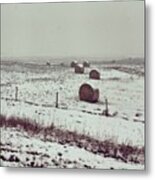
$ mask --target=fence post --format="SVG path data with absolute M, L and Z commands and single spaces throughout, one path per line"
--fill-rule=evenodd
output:
M 105 110 L 105 115 L 108 116 L 109 116 L 108 104 L 108 100 L 109 99 L 105 98 L 105 107 L 106 105 Z
M 56 92 L 56 103 L 55 107 L 58 108 L 58 92 Z
M 19 100 L 18 99 L 18 87 L 16 85 L 15 90 L 15 101 Z

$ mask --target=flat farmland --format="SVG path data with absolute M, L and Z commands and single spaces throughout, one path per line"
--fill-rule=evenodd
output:
M 31 160 L 33 166 L 40 164 L 44 167 L 89 168 L 120 169 L 144 169 L 144 129 L 145 125 L 144 102 L 144 66 L 141 64 L 121 64 L 91 63 L 90 67 L 85 69 L 84 74 L 75 74 L 74 69 L 69 66 L 69 63 L 64 63 L 57 61 L 48 65 L 45 63 L 35 61 L 33 62 L 23 62 L 1 61 L 1 117 L 2 139 L 3 147 L 1 159 L 4 166 L 15 162 L 8 159 L 5 149 L 7 145 L 11 149 L 15 148 L 17 152 L 13 154 L 19 158 L 18 164 L 23 164 L 20 166 L 30 166 L 31 163 L 26 163 L 26 160 L 22 160 L 18 157 L 20 153 L 15 142 L 21 147 L 21 151 L 24 157 L 27 156 L 27 149 L 32 144 L 31 151 L 35 152 L 39 151 L 40 155 L 32 154 L 35 158 L 35 162 Z M 79 88 L 83 83 L 87 83 L 99 89 L 99 101 L 96 103 L 90 103 L 79 100 Z M 43 130 L 38 133 L 34 133 L 23 130 L 22 124 L 18 126 L 14 125 L 7 126 L 2 120 L 9 121 L 11 117 L 25 121 L 26 118 L 31 125 L 35 123 L 37 127 L 42 127 Z M 57 133 L 58 129 L 65 138 L 67 133 L 76 134 L 75 139 L 67 141 L 62 144 L 62 137 L 55 132 L 55 135 L 45 134 L 45 130 L 52 125 Z M 89 79 L 89 73 L 91 69 L 98 69 L 101 75 L 101 80 L 96 80 Z M 44 153 L 40 149 L 48 149 L 48 155 L 53 161 L 47 162 L 46 158 L 42 161 L 38 160 Z M 100 143 L 106 147 L 106 142 L 111 143 L 108 153 L 101 152 L 99 146 Z M 102 113 L 105 109 L 105 99 L 108 99 L 108 107 L 110 116 L 106 116 Z M 123 154 L 122 146 L 126 148 L 130 146 L 131 152 L 127 156 Z M 87 145 L 83 143 L 79 149 L 78 139 L 80 135 L 84 138 L 80 140 L 87 142 Z M 67 150 L 70 156 L 67 156 L 64 152 L 64 145 Z M 81 157 L 81 161 L 76 159 L 76 152 Z M 56 107 L 56 95 L 58 92 L 58 107 Z M 62 157 L 56 156 L 55 153 L 60 151 Z M 97 141 L 96 146 L 92 146 L 91 142 Z M 20 135 L 20 142 L 16 139 Z M 24 134 L 26 134 L 27 140 L 25 140 Z M 29 144 L 27 148 L 23 147 Z M 9 146 L 7 141 L 10 141 Z M 95 147 L 98 150 L 94 151 Z

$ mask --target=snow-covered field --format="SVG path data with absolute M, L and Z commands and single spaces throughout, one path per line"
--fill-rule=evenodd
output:
M 41 167 L 64 168 L 86 168 L 90 169 L 94 168 L 101 169 L 143 169 L 143 165 L 139 164 L 130 163 L 126 163 L 116 160 L 112 158 L 105 158 L 101 156 L 93 154 L 83 149 L 75 148 L 71 146 L 58 144 L 58 143 L 45 142 L 37 138 L 30 137 L 25 133 L 18 131 L 14 129 L 7 129 L 1 128 L 2 137 L 1 146 L 2 151 L 1 156 L 1 162 L 3 166 L 10 166 L 10 162 L 14 167 Z M 7 139 L 7 145 L 5 143 Z
M 109 64 L 91 65 L 91 68 L 86 68 L 84 74 L 75 74 L 73 69 L 66 65 L 58 63 L 47 67 L 45 63 L 33 63 L 27 62 L 23 63 L 19 62 L 18 63 L 2 62 L 1 65 L 1 114 L 8 117 L 12 116 L 24 118 L 28 118 L 44 126 L 49 126 L 53 123 L 57 127 L 64 130 L 69 130 L 80 134 L 84 134 L 101 141 L 107 140 L 111 140 L 116 143 L 140 147 L 144 147 L 144 128 L 145 124 L 144 113 L 144 69 L 143 65 L 119 65 L 119 68 Z M 92 168 L 108 168 L 113 167 L 116 169 L 144 169 L 143 165 L 126 164 L 121 162 L 118 162 L 114 159 L 100 157 L 84 150 L 79 149 L 67 146 L 68 154 L 73 161 L 77 157 L 82 158 L 86 164 L 91 165 L 94 161 Z M 99 89 L 100 93 L 99 102 L 94 104 L 80 101 L 78 97 L 79 86 L 83 83 L 89 83 Z M 60 144 L 43 142 L 39 139 L 32 138 L 29 137 L 27 141 L 22 137 L 23 140 L 20 146 L 24 147 L 28 144 L 33 142 L 34 151 L 42 147 L 43 151 L 48 148 L 48 154 L 50 151 L 50 158 L 54 157 L 59 148 L 63 150 Z M 101 76 L 101 80 L 89 80 L 89 71 L 93 68 L 99 69 Z M 101 114 L 105 108 L 105 98 L 107 98 L 109 103 L 109 109 L 111 114 L 115 113 L 115 117 L 107 117 Z M 12 148 L 17 148 L 13 137 L 18 136 L 16 131 L 13 130 L 12 138 L 9 138 L 12 143 Z M 56 95 L 57 91 L 59 94 L 59 108 L 55 108 Z M 84 163 L 78 162 L 78 165 L 71 165 L 66 167 L 83 167 Z M 10 135 L 9 130 L 3 129 L 2 133 Z M 15 100 L 16 87 L 18 87 L 18 95 L 17 100 Z M 47 167 L 54 167 L 49 161 Z M 12 164 L 7 163 L 8 166 L 17 166 Z M 21 151 L 25 154 L 25 149 Z M 79 156 L 75 156 L 76 152 Z

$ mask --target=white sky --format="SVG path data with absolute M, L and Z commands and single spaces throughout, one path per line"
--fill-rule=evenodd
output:
M 3 4 L 1 10 L 1 56 L 49 56 L 56 57 L 77 56 L 100 57 L 126 57 L 133 56 L 144 57 L 144 1 L 126 1 L 124 2 L 100 2 L 64 3 L 18 4 Z

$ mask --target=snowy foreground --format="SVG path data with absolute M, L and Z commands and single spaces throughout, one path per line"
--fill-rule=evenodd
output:
M 58 143 L 45 142 L 37 138 L 30 137 L 25 133 L 17 131 L 14 129 L 7 129 L 1 129 L 2 136 L 1 147 L 2 151 L 1 156 L 2 157 L 1 162 L 3 166 L 10 166 L 10 162 L 13 167 L 41 167 L 64 168 L 86 168 L 91 169 L 89 168 L 106 169 L 143 169 L 144 167 L 143 165 L 128 163 L 129 164 L 119 161 L 112 158 L 105 158 L 101 156 L 91 153 L 83 149 L 77 148 L 71 146 L 58 144 Z M 7 144 L 4 143 L 7 141 Z
M 144 116 L 144 83 L 143 66 L 138 65 L 134 66 L 130 65 L 121 66 L 122 69 L 114 68 L 109 65 L 91 66 L 93 67 L 86 69 L 85 74 L 79 75 L 75 74 L 73 69 L 67 66 L 61 65 L 52 65 L 49 67 L 44 64 L 16 63 L 2 62 L 1 73 L 1 114 L 7 117 L 11 117 L 11 116 L 30 119 L 44 127 L 53 124 L 57 127 L 64 130 L 69 130 L 76 133 L 86 135 L 101 141 L 109 140 L 118 144 L 122 144 L 139 147 L 139 148 L 144 147 L 144 129 L 145 123 Z M 113 158 L 108 158 L 89 152 L 84 149 L 80 149 L 77 147 L 72 147 L 67 144 L 63 145 L 55 142 L 45 142 L 39 138 L 32 137 L 25 132 L 21 132 L 16 128 L 2 128 L 2 148 L 15 150 L 14 155 L 19 158 L 18 162 L 3 160 L 10 156 L 11 151 L 3 150 L 2 155 L 6 157 L 1 159 L 4 166 L 31 166 L 32 159 L 35 158 L 35 163 L 47 165 L 45 167 L 51 167 L 80 168 L 84 167 L 110 169 L 110 168 L 119 169 L 143 169 L 145 165 L 141 164 L 125 163 Z M 79 101 L 78 96 L 78 91 L 81 84 L 86 82 L 91 84 L 100 90 L 100 100 L 98 103 L 94 104 Z M 97 67 L 101 73 L 101 80 L 90 80 L 88 74 L 91 68 L 95 68 Z M 101 114 L 105 108 L 105 97 L 108 98 L 110 114 L 116 113 L 115 117 L 107 117 Z M 59 108 L 55 108 L 56 92 L 59 92 Z M 15 98 L 15 90 L 18 86 L 18 95 L 16 100 Z M 27 151 L 32 151 L 32 156 L 27 153 Z M 33 152 L 37 152 L 35 156 Z M 25 160 L 28 156 L 29 160 Z M 16 139 L 22 139 L 19 141 Z

